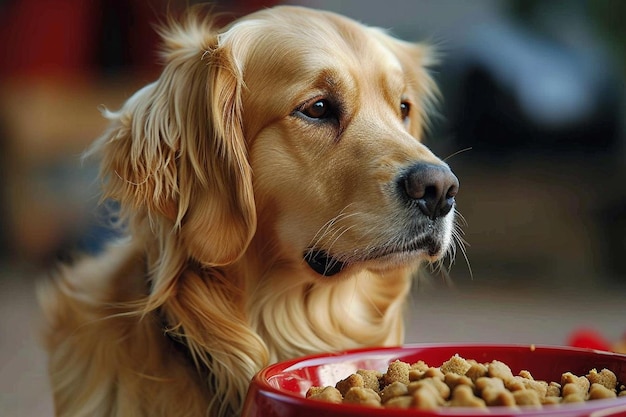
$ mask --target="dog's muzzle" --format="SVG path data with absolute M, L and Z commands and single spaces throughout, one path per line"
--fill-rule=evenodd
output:
M 376 250 L 370 250 L 366 256 L 355 260 L 366 261 L 381 258 L 396 254 L 425 252 L 430 257 L 438 256 L 442 250 L 442 244 L 441 237 L 437 237 L 437 228 L 445 227 L 442 221 L 453 209 L 455 204 L 455 198 L 459 189 L 459 182 L 448 166 L 428 163 L 417 163 L 407 168 L 396 180 L 396 196 L 413 218 L 417 227 L 406 236 L 396 242 L 390 242 L 382 245 Z M 338 274 L 348 265 L 321 249 L 311 248 L 304 253 L 304 259 L 313 271 L 323 276 L 328 277 Z M 424 233 L 425 228 L 433 232 Z

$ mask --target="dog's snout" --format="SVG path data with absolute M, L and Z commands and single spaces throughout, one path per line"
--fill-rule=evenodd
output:
M 444 216 L 450 212 L 454 205 L 456 196 L 459 188 L 459 182 L 457 178 L 447 166 L 423 163 L 419 163 L 412 166 L 402 178 L 401 183 L 404 192 L 408 198 L 416 202 L 420 210 L 424 215 L 433 220 L 440 217 Z

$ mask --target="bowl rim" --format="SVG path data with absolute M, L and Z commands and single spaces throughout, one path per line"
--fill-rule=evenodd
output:
M 510 343 L 504 344 L 471 342 L 473 343 L 412 343 L 396 346 L 369 347 L 314 354 L 304 356 L 268 365 L 257 373 L 251 381 L 251 386 L 256 383 L 256 389 L 264 395 L 287 403 L 299 405 L 325 413 L 333 411 L 357 414 L 366 410 L 368 416 L 414 417 L 423 416 L 487 415 L 491 417 L 506 416 L 546 416 L 568 415 L 573 412 L 588 412 L 588 416 L 594 416 L 596 412 L 602 410 L 602 416 L 613 415 L 604 413 L 613 409 L 622 410 L 626 405 L 626 397 L 596 400 L 569 404 L 545 405 L 540 408 L 499 406 L 489 406 L 487 412 L 468 407 L 447 407 L 434 410 L 418 410 L 402 409 L 369 407 L 355 404 L 337 404 L 309 399 L 293 392 L 279 389 L 269 383 L 269 377 L 292 370 L 325 364 L 339 362 L 368 353 L 384 355 L 390 357 L 405 356 L 413 350 L 440 348 L 475 348 L 536 351 L 540 350 L 557 352 L 577 352 L 617 358 L 626 362 L 626 354 L 592 349 L 546 344 L 532 344 Z

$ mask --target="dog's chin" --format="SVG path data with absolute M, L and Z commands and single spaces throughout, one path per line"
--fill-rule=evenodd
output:
M 379 271 L 383 271 L 415 264 L 420 261 L 434 262 L 442 256 L 447 247 L 447 243 L 431 236 L 423 238 L 407 244 L 389 245 L 373 250 L 369 250 L 362 255 L 354 254 L 349 256 L 343 255 L 331 255 L 325 250 L 310 249 L 304 254 L 304 259 L 311 269 L 321 276 L 328 277 L 336 275 L 351 267 L 359 266 Z

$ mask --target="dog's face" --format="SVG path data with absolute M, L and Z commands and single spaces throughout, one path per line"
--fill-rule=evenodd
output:
M 300 11 L 286 21 L 275 14 L 253 18 L 233 27 L 231 35 L 247 31 L 263 33 L 251 46 L 244 65 L 245 91 L 243 95 L 244 129 L 248 144 L 259 221 L 258 226 L 264 237 L 275 236 L 281 251 L 295 261 L 304 259 L 318 274 L 331 275 L 353 267 L 387 269 L 420 259 L 437 259 L 450 245 L 454 202 L 459 183 L 447 166 L 430 152 L 420 141 L 434 87 L 423 66 L 428 59 L 425 48 L 393 39 L 379 30 L 365 27 L 337 15 Z
M 397 40 L 382 32 L 334 14 L 293 7 L 279 7 L 252 14 L 219 33 L 203 22 L 173 27 L 164 34 L 166 66 L 160 79 L 137 93 L 114 118 L 118 121 L 94 148 L 105 150 L 102 172 L 107 179 L 106 194 L 118 200 L 136 224 L 145 224 L 147 218 L 164 251 L 169 247 L 181 263 L 189 258 L 207 266 L 229 266 L 252 250 L 268 265 L 278 263 L 306 269 L 313 276 L 328 276 L 363 268 L 385 270 L 440 258 L 450 246 L 458 181 L 449 168 L 420 142 L 435 88 L 425 69 L 429 61 L 427 48 Z

